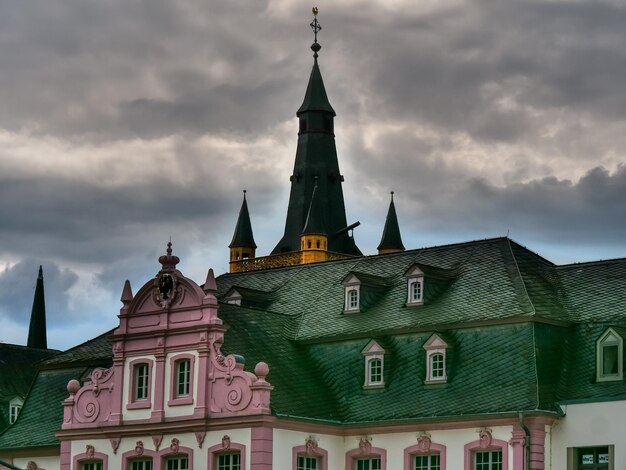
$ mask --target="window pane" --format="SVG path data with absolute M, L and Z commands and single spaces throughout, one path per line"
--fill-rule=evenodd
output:
M 370 384 L 381 383 L 382 381 L 382 361 L 379 359 L 370 359 L 369 363 Z
M 187 457 L 179 457 L 177 458 L 169 458 L 167 461 L 167 470 L 188 470 L 188 461 Z
M 443 354 L 438 353 L 431 355 L 431 378 L 442 378 L 444 375 L 444 358 Z
M 140 364 L 135 367 L 135 400 L 144 400 L 148 398 L 148 364 Z
M 298 456 L 297 470 L 318 470 L 318 457 Z
M 358 308 L 358 291 L 356 290 L 353 290 L 349 291 L 349 307 L 350 309 L 354 309 Z
M 190 360 L 186 359 L 177 361 L 178 370 L 177 385 L 177 395 L 182 396 L 189 395 L 190 383 Z
M 218 457 L 218 470 L 240 470 L 240 453 L 232 453 L 230 454 L 220 454 Z
M 131 470 L 152 470 L 152 460 L 145 459 L 143 460 L 135 460 L 131 461 Z
M 607 345 L 602 348 L 603 355 L 602 362 L 602 371 L 603 375 L 613 375 L 618 373 L 618 345 Z

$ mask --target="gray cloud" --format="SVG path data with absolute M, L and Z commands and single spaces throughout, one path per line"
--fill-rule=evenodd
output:
M 44 286 L 46 301 L 46 315 L 49 322 L 55 324 L 65 324 L 71 320 L 68 316 L 70 297 L 68 291 L 76 284 L 78 277 L 76 273 L 66 268 L 61 268 L 55 263 L 47 260 L 41 261 L 30 258 L 26 258 L 12 266 L 7 266 L 0 273 L 0 314 L 14 321 L 23 325 L 27 328 L 29 324 L 39 264 L 43 265 L 44 277 Z

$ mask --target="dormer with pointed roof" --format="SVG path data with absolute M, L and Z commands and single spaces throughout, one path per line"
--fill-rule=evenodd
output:
M 379 254 L 393 253 L 397 252 L 406 251 L 402 241 L 393 197 L 394 193 L 392 190 L 390 203 L 381 240 L 381 241 L 377 248 Z
M 251 259 L 255 258 L 255 253 L 257 246 L 254 240 L 246 197 L 246 190 L 244 190 L 243 199 L 237 222 L 231 243 L 229 244 L 230 252 L 230 263 L 237 262 L 246 259 Z M 231 263 L 231 273 L 233 267 Z
M 27 346 L 32 348 L 47 349 L 47 332 L 46 325 L 45 302 L 44 292 L 43 273 L 42 266 L 39 266 L 39 271 L 36 285 L 31 314 L 29 329 Z

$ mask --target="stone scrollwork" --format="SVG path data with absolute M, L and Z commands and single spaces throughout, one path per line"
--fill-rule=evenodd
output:
M 359 449 L 361 454 L 363 455 L 367 455 L 371 454 L 372 446 L 369 438 L 367 437 L 361 437 L 359 443 Z
M 95 449 L 93 445 L 86 444 L 86 455 L 87 459 L 94 459 L 95 453 Z
M 313 456 L 317 455 L 318 451 L 318 442 L 314 437 L 310 436 L 306 439 L 305 444 L 305 452 L 307 456 Z
M 195 434 L 196 440 L 198 444 L 198 447 L 201 448 L 206 436 L 206 431 L 196 431 Z
M 34 461 L 30 461 L 27 463 L 27 467 L 26 470 L 38 470 L 39 468 L 35 462 Z
M 110 441 L 112 449 L 114 454 L 117 454 L 117 450 L 118 450 L 121 439 L 122 438 L 116 437 L 114 438 L 110 438 Z
M 422 434 L 418 439 L 417 443 L 419 452 L 426 453 L 428 453 L 430 450 L 432 442 L 430 436 L 426 434 Z
M 90 381 L 78 390 L 76 392 L 73 405 L 73 418 L 76 423 L 83 423 L 106 422 L 110 414 L 110 397 L 101 394 L 104 392 L 112 392 L 114 386 L 112 369 L 95 368 L 91 374 Z
M 163 437 L 163 435 L 153 435 L 152 438 L 153 443 L 155 447 L 155 450 L 158 451 L 162 441 Z
M 144 445 L 142 441 L 137 441 L 136 444 L 135 449 L 135 453 L 138 457 L 139 456 L 143 455 L 144 451 Z
M 171 452 L 175 454 L 179 453 L 180 446 L 180 442 L 179 439 L 175 438 L 174 437 L 171 441 L 170 448 Z
M 485 429 L 479 431 L 479 445 L 481 449 L 486 449 L 490 447 L 492 443 L 492 435 L 490 431 Z
M 231 448 L 231 440 L 229 436 L 228 435 L 224 435 L 222 439 L 222 449 L 226 450 Z

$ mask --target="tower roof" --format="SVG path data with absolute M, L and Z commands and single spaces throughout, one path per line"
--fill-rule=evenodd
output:
M 45 301 L 44 294 L 43 273 L 42 266 L 40 266 L 36 285 L 31 314 L 28 337 L 27 346 L 32 348 L 47 349 L 46 317 L 45 312 Z
M 307 216 L 302 232 L 302 235 L 313 234 L 324 234 L 328 235 L 326 232 L 326 227 L 324 221 L 324 214 L 323 209 L 317 196 L 317 192 L 318 188 L 317 183 L 317 177 L 315 183 Z
M 330 103 L 327 95 L 317 59 L 315 57 L 313 67 L 310 76 L 303 102 L 296 114 L 298 116 L 305 112 L 316 111 L 328 112 L 335 116 L 336 114 Z
M 393 196 L 394 192 L 391 192 L 391 199 L 386 219 L 381 241 L 377 249 L 380 250 L 395 250 L 404 251 L 405 248 L 402 242 Z
M 254 240 L 250 219 L 246 197 L 246 190 L 244 190 L 243 200 L 236 226 L 231 243 L 230 242 L 229 248 L 236 247 L 251 247 L 256 248 L 257 246 Z

